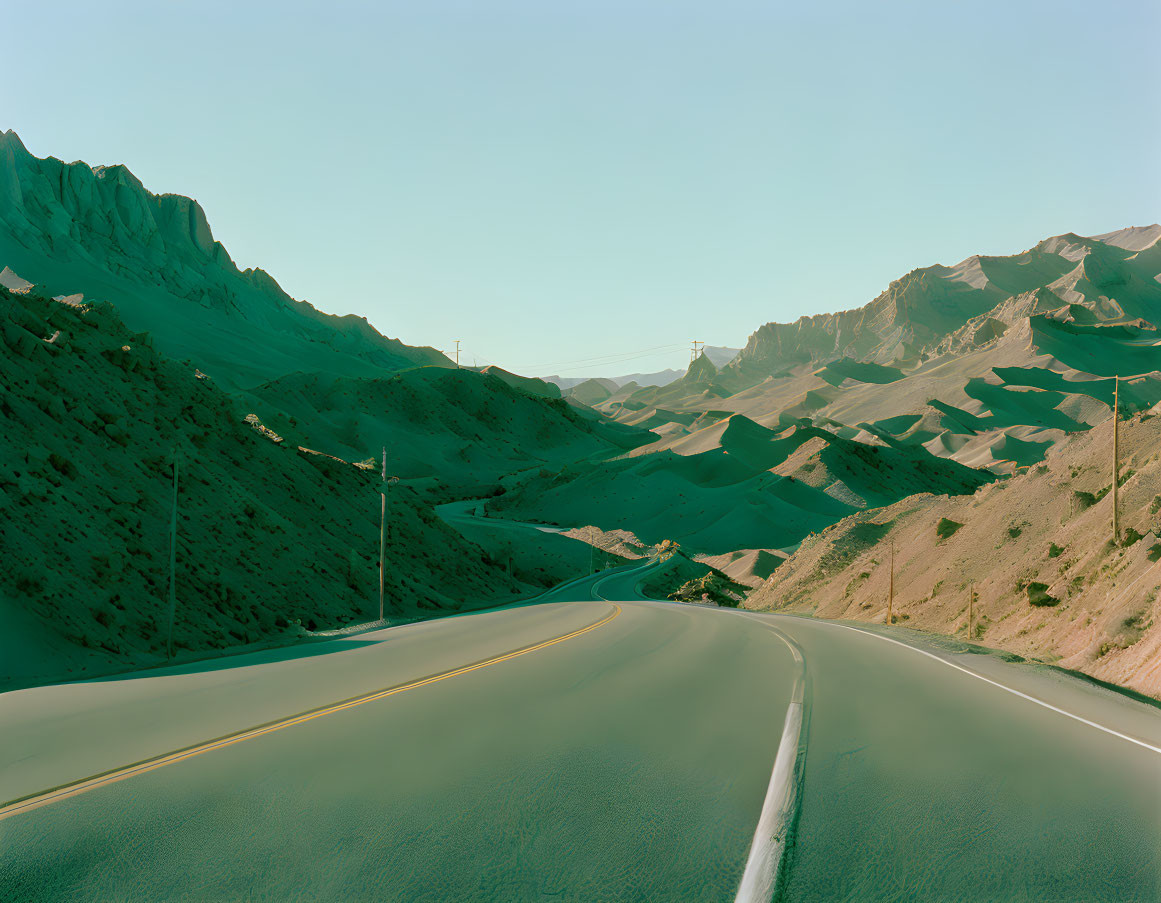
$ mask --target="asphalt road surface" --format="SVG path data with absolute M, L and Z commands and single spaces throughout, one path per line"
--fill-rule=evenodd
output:
M 541 602 L 122 678 L 20 690 L 0 695 L 0 809 L 0 900 L 710 900 L 733 901 L 743 885 L 774 892 L 765 875 L 754 880 L 754 846 L 776 850 L 779 900 L 1161 900 L 1161 718 L 1157 709 L 1075 679 L 961 651 L 894 631 L 885 636 L 830 623 L 635 600 L 640 569 L 625 568 L 575 583 Z M 771 776 L 797 692 L 802 715 L 800 741 L 786 749 L 794 808 L 778 811 Z

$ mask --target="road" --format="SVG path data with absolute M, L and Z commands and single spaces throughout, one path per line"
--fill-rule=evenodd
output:
M 0 900 L 733 900 L 742 885 L 796 686 L 804 702 L 796 818 L 776 825 L 785 847 L 780 900 L 1157 900 L 1161 870 L 1161 720 L 1156 709 L 1088 684 L 892 632 L 889 639 L 840 624 L 635 600 L 640 570 L 624 568 L 574 583 L 545 601 L 130 677 L 15 691 L 0 696 L 0 800 L 29 799 L 0 810 Z M 87 786 L 72 782 L 110 771 Z

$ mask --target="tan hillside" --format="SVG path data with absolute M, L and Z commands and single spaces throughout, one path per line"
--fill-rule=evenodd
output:
M 909 626 L 967 639 L 969 586 L 976 586 L 974 639 L 982 644 L 1072 668 L 1161 698 L 1161 416 L 1144 412 L 1121 423 L 1122 484 L 1119 503 L 1123 545 L 1111 545 L 1111 417 L 1085 433 L 1049 450 L 1043 463 L 1026 468 L 1009 480 L 984 486 L 969 496 L 914 495 L 886 508 L 858 513 L 811 536 L 746 602 L 747 607 L 810 612 L 821 617 L 883 622 L 886 617 L 890 544 L 895 543 L 895 619 Z

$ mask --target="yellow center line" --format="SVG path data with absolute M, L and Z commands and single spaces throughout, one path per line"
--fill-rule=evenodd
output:
M 101 787 L 209 752 L 360 705 L 462 675 L 565 642 L 606 625 L 622 613 L 621 607 L 614 604 L 614 610 L 599 621 L 564 635 L 471 664 L 394 687 L 372 692 L 227 735 L 196 745 L 146 759 L 130 765 L 78 780 L 24 797 L 0 805 L 0 820 L 38 808 Z

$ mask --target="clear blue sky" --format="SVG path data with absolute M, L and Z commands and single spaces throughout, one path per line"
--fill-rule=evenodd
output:
M 1015 253 L 1060 232 L 1097 233 L 1161 218 L 1161 14 L 1158 2 L 908 2 L 636 2 L 632 0 L 358 3 L 132 2 L 52 3 L 6 0 L 0 127 L 17 129 L 32 153 L 106 164 L 124 161 L 153 191 L 189 194 L 203 203 L 214 231 L 240 266 L 263 266 L 291 293 L 328 311 L 363 313 L 386 334 L 446 349 L 458 337 L 472 353 L 523 372 L 622 372 L 684 365 L 687 350 L 586 367 L 574 361 L 699 340 L 739 345 L 763 322 L 862 305 L 911 268 L 981 253 Z

